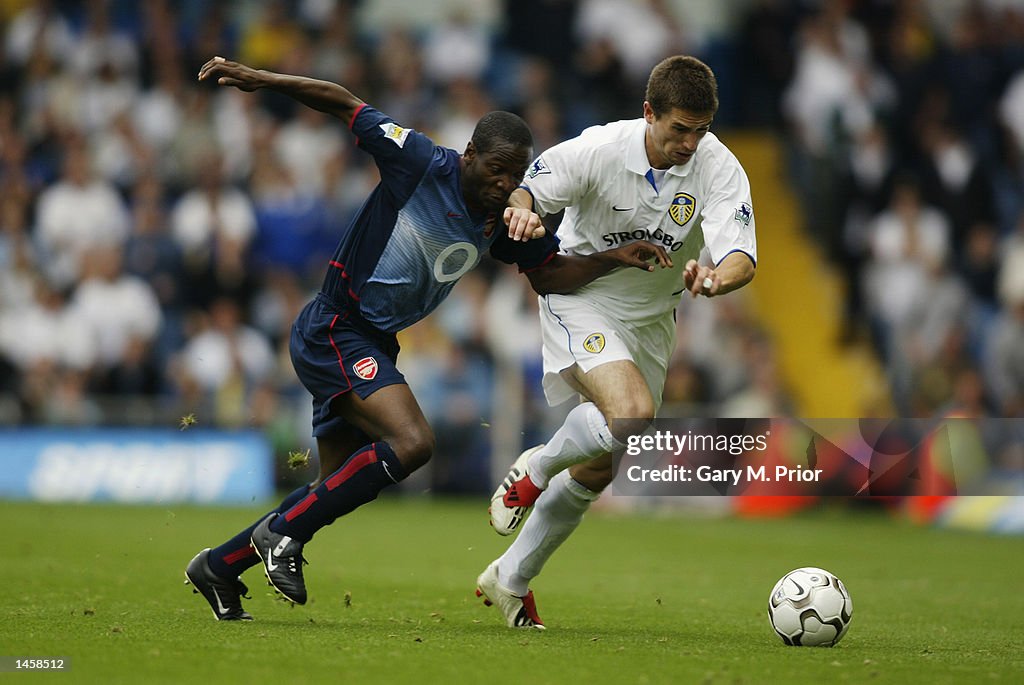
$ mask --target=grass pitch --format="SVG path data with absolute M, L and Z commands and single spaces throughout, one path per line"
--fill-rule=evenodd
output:
M 1024 682 L 1024 540 L 920 528 L 881 515 L 823 511 L 783 520 L 706 519 L 592 512 L 535 584 L 539 610 L 549 628 L 544 634 L 506 630 L 496 609 L 484 607 L 473 595 L 475 577 L 508 543 L 487 528 L 486 503 L 384 498 L 335 523 L 306 548 L 309 605 L 294 608 L 274 598 L 257 567 L 244 574 L 253 596 L 244 605 L 257 619 L 251 623 L 217 623 L 202 598 L 182 583 L 184 566 L 200 548 L 218 543 L 266 510 L 52 505 L 1 503 L 5 590 L 0 596 L 0 656 L 70 658 L 69 672 L 28 675 L 4 673 L 0 679 L 73 683 L 320 682 L 343 683 L 933 683 Z M 851 630 L 836 648 L 789 648 L 774 635 L 766 619 L 766 599 L 775 581 L 793 567 L 824 566 L 844 580 L 855 602 Z

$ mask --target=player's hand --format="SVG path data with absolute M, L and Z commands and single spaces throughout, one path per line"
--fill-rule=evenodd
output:
M 512 240 L 525 242 L 531 239 L 543 237 L 546 231 L 542 224 L 540 217 L 533 211 L 519 207 L 506 207 L 502 218 L 508 227 L 508 235 Z
M 216 56 L 204 64 L 197 75 L 200 82 L 214 77 L 219 85 L 232 86 L 236 87 L 243 91 L 250 92 L 262 87 L 265 83 L 260 71 L 237 62 L 230 61 L 220 56 Z
M 701 294 L 710 297 L 718 293 L 721 286 L 721 280 L 713 269 L 707 266 L 700 266 L 696 260 L 690 259 L 684 267 L 684 285 L 694 298 Z
M 668 254 L 662 246 L 646 241 L 640 240 L 606 251 L 608 257 L 617 261 L 620 265 L 639 268 L 652 273 L 655 269 L 655 265 L 649 262 L 653 259 L 663 268 L 671 268 L 673 263 Z

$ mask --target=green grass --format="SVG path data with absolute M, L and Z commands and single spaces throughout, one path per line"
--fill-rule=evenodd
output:
M 826 511 L 783 520 L 735 520 L 592 513 L 535 584 L 540 612 L 550 629 L 542 634 L 504 629 L 496 610 L 484 608 L 472 594 L 475 576 L 507 543 L 488 529 L 484 503 L 393 499 L 370 504 L 322 532 L 307 548 L 310 604 L 293 608 L 272 598 L 257 567 L 245 575 L 254 596 L 245 605 L 257 619 L 252 623 L 216 623 L 204 601 L 182 584 L 184 565 L 199 548 L 217 543 L 263 511 L 227 509 L 0 504 L 5 590 L 0 597 L 0 656 L 70 656 L 71 672 L 28 676 L 1 674 L 0 679 L 87 683 L 265 683 L 793 683 L 933 683 L 1024 682 L 1024 540 L 915 527 L 882 516 Z M 767 625 L 765 606 L 772 584 L 786 571 L 801 565 L 818 565 L 839 574 L 851 591 L 855 609 L 851 630 L 833 649 L 786 648 Z

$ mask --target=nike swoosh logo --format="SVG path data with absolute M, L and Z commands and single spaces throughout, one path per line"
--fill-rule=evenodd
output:
M 632 211 L 634 208 L 629 207 L 625 208 L 623 208 L 613 205 L 612 210 L 621 212 L 628 211 Z
M 222 615 L 226 614 L 229 610 L 223 605 L 216 588 L 211 588 L 215 596 L 218 612 Z
M 270 548 L 268 548 L 268 555 L 266 560 L 266 564 L 268 571 L 273 571 L 277 569 L 278 565 L 273 562 L 273 550 Z
M 281 555 L 291 541 L 290 536 L 284 536 L 275 548 L 268 548 L 268 554 L 266 562 L 267 570 L 269 571 L 273 571 L 277 569 L 279 565 L 275 564 L 273 560 L 275 556 Z

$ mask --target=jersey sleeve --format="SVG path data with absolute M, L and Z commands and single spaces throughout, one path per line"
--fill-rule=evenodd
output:
M 543 237 L 532 239 L 526 242 L 513 241 L 508 236 L 502 224 L 496 230 L 501 231 L 490 248 L 491 256 L 505 263 L 516 264 L 522 273 L 539 267 L 546 263 L 558 251 L 559 245 L 558 237 L 547 231 Z
M 383 113 L 367 105 L 363 105 L 353 117 L 350 127 L 357 140 L 357 145 L 373 156 L 380 172 L 382 185 L 396 200 L 401 206 L 414 191 L 435 157 L 442 160 L 446 157 L 430 138 L 415 130 L 403 127 Z
M 558 144 L 550 148 L 537 157 L 528 169 L 522 185 L 533 197 L 535 211 L 542 216 L 554 214 L 570 206 L 577 205 L 590 187 L 589 173 L 593 166 L 592 161 L 594 149 L 585 131 L 580 136 Z
M 730 152 L 727 157 L 708 181 L 708 187 L 704 190 L 707 200 L 702 212 L 702 229 L 707 250 L 714 264 L 718 265 L 731 252 L 743 252 L 757 265 L 757 256 L 755 226 L 749 181 L 739 162 Z

